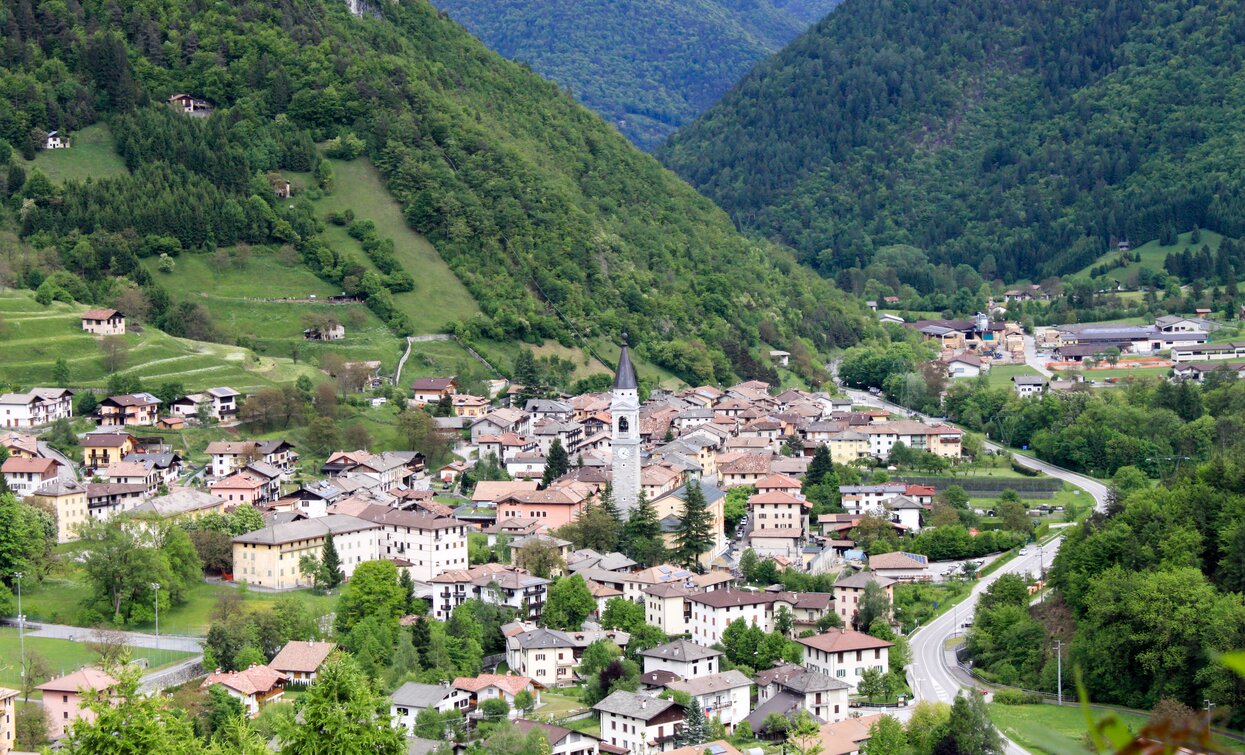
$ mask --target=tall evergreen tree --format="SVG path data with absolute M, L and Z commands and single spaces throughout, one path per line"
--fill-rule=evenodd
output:
M 657 518 L 655 509 L 642 490 L 623 530 L 624 553 L 637 562 L 650 567 L 660 562 L 665 554 L 665 547 L 661 535 L 660 523 Z
M 414 582 L 408 569 L 399 569 L 399 582 L 404 598 L 404 613 L 409 614 L 413 614 L 415 610 Z
M 544 472 L 542 479 L 542 487 L 546 488 L 555 480 L 569 471 L 569 457 L 559 438 L 554 438 L 546 457 Z
M 622 526 L 622 518 L 613 495 L 612 482 L 607 482 L 599 497 L 599 504 L 603 510 L 608 514 Z
M 703 743 L 708 739 L 707 722 L 705 714 L 698 701 L 693 699 L 691 706 L 687 708 L 684 726 L 680 734 L 680 746 L 695 746 Z
M 700 555 L 710 550 L 715 543 L 712 523 L 703 491 L 698 481 L 692 479 L 686 485 L 683 515 L 676 535 L 674 555 L 680 564 L 690 567 L 697 566 Z
M 833 464 L 828 446 L 821 444 L 817 448 L 809 465 L 803 481 L 806 487 L 822 484 L 827 474 L 833 474 Z
M 320 565 L 322 585 L 325 589 L 332 589 L 341 584 L 344 579 L 340 558 L 335 546 L 333 537 L 331 533 L 326 535 Z

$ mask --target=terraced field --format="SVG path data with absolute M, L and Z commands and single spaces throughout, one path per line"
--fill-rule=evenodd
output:
M 109 375 L 104 367 L 98 339 L 80 329 L 79 312 L 85 308 L 56 302 L 46 307 L 40 305 L 26 292 L 0 292 L 0 315 L 5 323 L 0 337 L 0 380 L 16 387 L 53 384 L 53 370 L 58 358 L 65 359 L 70 371 L 70 384 L 76 387 L 105 387 Z M 249 349 L 175 338 L 149 326 L 123 336 L 130 347 L 126 365 L 117 372 L 139 376 L 147 386 L 165 382 L 181 382 L 191 391 L 225 384 L 243 391 L 253 391 L 270 385 L 291 382 L 301 374 L 315 375 L 313 367 L 295 364 L 290 360 L 259 356 Z
M 299 361 L 317 362 L 319 354 L 332 351 L 349 361 L 380 360 L 386 372 L 392 371 L 404 345 L 364 304 L 332 304 L 326 300 L 341 291 L 317 277 L 299 261 L 277 250 L 255 246 L 244 266 L 221 265 L 210 255 L 181 255 L 172 274 L 158 272 L 156 259 L 144 260 L 149 271 L 175 299 L 199 302 L 211 313 L 214 323 L 232 342 L 243 342 L 265 356 L 292 358 L 296 353 Z M 330 344 L 306 341 L 302 335 L 308 316 L 329 315 L 344 323 L 347 338 Z

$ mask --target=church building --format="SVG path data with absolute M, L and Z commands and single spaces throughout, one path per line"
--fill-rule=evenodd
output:
M 641 487 L 641 459 L 638 386 L 635 371 L 630 358 L 626 335 L 624 333 L 610 409 L 613 423 L 612 430 L 612 485 L 614 499 L 624 519 L 637 503 Z

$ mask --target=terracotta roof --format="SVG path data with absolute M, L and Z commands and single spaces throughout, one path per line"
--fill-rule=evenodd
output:
M 821 755 L 848 755 L 860 751 L 863 743 L 870 738 L 870 731 L 874 723 L 882 718 L 881 713 L 857 718 L 849 718 L 833 723 L 823 724 L 820 729 Z
M 251 475 L 244 472 L 239 472 L 220 480 L 211 483 L 210 488 L 214 490 L 218 488 L 229 489 L 255 489 L 263 486 L 264 482 Z
M 770 492 L 756 494 L 750 497 L 747 501 L 749 505 L 782 504 L 799 504 L 807 506 L 811 504 L 789 493 L 779 490 L 774 490 Z
M 87 320 L 106 320 L 121 313 L 114 309 L 89 309 L 81 312 L 80 319 Z
M 899 552 L 894 552 L 869 556 L 869 564 L 872 570 L 885 569 L 924 569 L 928 567 L 928 558 L 922 555 Z
M 482 674 L 476 677 L 458 677 L 453 680 L 453 687 L 471 692 L 478 692 L 488 687 L 497 687 L 513 696 L 526 689 L 533 684 L 533 680 L 524 676 L 503 675 L 495 674 Z
M 851 630 L 841 628 L 831 630 L 823 634 L 798 639 L 797 642 L 811 648 L 831 653 L 870 649 L 891 647 L 894 643 L 876 638 L 869 635 Z
M 710 592 L 690 596 L 689 600 L 715 608 L 721 608 L 775 602 L 776 595 L 759 592 L 736 590 L 715 590 Z
M 10 456 L 0 467 L 0 473 L 38 473 L 42 474 L 53 471 L 60 465 L 54 459 L 46 458 L 27 458 Z
M 802 483 L 798 480 L 786 475 L 778 474 L 773 474 L 756 482 L 755 487 L 759 490 L 774 489 L 781 490 L 794 489 L 798 490 L 802 487 Z
M 295 640 L 286 644 L 273 659 L 268 666 L 282 672 L 296 672 L 309 673 L 317 671 L 323 662 L 336 647 L 335 643 Z
M 207 688 L 215 684 L 221 684 L 248 696 L 260 693 L 265 693 L 287 681 L 289 676 L 266 665 L 253 665 L 247 669 L 234 672 L 223 672 L 217 671 L 209 674 L 200 687 Z
M 82 690 L 101 690 L 108 689 L 118 684 L 117 680 L 99 669 L 92 667 L 85 667 L 80 670 L 62 677 L 50 680 L 36 687 L 36 689 L 55 692 L 76 692 Z

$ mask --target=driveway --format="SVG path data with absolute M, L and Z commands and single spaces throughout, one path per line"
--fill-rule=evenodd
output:
M 1035 337 L 1027 334 L 1023 336 L 1024 350 L 1026 364 L 1048 379 L 1054 377 L 1054 373 L 1045 367 L 1046 359 L 1038 356 Z

